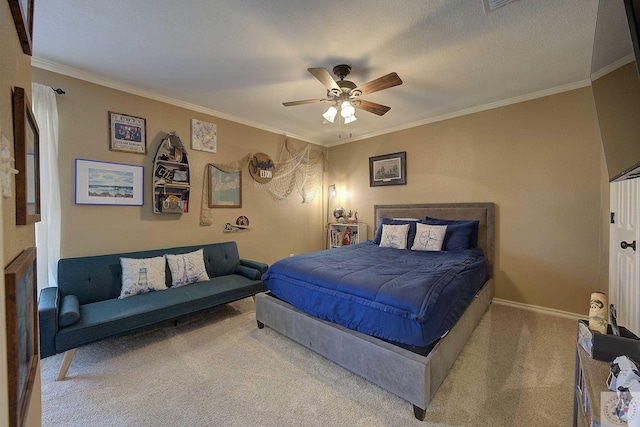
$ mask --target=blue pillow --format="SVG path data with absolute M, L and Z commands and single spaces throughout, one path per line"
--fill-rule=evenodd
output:
M 80 318 L 79 301 L 75 295 L 68 295 L 64 296 L 60 305 L 58 323 L 60 327 L 65 327 L 70 326 L 77 322 Z
M 447 225 L 447 230 L 446 232 L 442 250 L 460 250 L 473 248 L 477 247 L 479 222 L 478 220 L 447 220 L 432 218 L 427 216 L 422 222 L 426 224 L 439 225 Z
M 409 229 L 407 235 L 407 249 L 412 247 L 415 239 L 416 231 L 416 224 L 419 220 L 400 219 L 396 219 L 381 217 L 379 219 L 375 234 L 374 235 L 373 243 L 380 245 L 382 234 L 382 224 L 391 225 L 400 225 L 409 224 Z

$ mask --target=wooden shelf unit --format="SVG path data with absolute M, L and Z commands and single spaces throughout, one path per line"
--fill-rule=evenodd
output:
M 345 236 L 348 228 L 349 230 L 349 244 L 351 245 L 363 242 L 367 240 L 367 224 L 361 223 L 356 223 L 352 224 L 346 223 L 330 223 L 328 231 L 329 248 L 335 248 L 345 246 Z
M 152 180 L 153 184 L 153 212 L 158 214 L 163 213 L 180 214 L 188 212 L 190 191 L 190 173 L 187 153 L 179 137 L 172 131 L 160 144 L 156 153 L 154 163 Z
M 609 363 L 593 359 L 589 355 L 577 342 L 576 344 L 574 390 L 573 427 L 581 426 L 594 427 L 601 425 L 601 392 L 610 392 L 605 384 L 610 371 L 610 367 Z

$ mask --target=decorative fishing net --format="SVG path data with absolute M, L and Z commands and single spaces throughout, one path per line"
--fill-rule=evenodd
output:
M 260 183 L 253 181 L 254 188 L 266 190 L 275 201 L 285 200 L 296 193 L 302 198 L 302 203 L 308 203 L 314 200 L 322 188 L 325 157 L 321 152 L 312 153 L 310 143 L 298 151 L 294 151 L 285 139 L 278 160 L 274 162 L 275 168 L 272 179 L 266 183 Z M 204 169 L 200 225 L 212 225 L 213 210 L 208 207 L 209 181 L 208 177 L 208 165 Z M 252 158 L 252 153 L 248 156 L 234 162 L 223 164 L 211 164 L 217 168 L 228 173 L 235 172 L 241 170 L 246 170 Z
M 303 204 L 313 201 L 322 187 L 324 166 L 324 157 L 323 153 L 312 153 L 310 143 L 295 153 L 285 141 L 278 160 L 274 162 L 276 167 L 271 181 L 262 184 L 254 181 L 254 187 L 266 190 L 270 194 L 273 199 L 277 201 L 289 198 L 294 193 L 300 195 Z

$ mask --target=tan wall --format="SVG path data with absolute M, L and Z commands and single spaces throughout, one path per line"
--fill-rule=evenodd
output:
M 577 313 L 588 313 L 590 292 L 607 284 L 603 218 L 608 207 L 601 208 L 601 190 L 606 184 L 606 173 L 592 96 L 589 87 L 573 91 L 431 124 L 329 148 L 329 183 L 335 182 L 340 193 L 349 192 L 348 199 L 340 196 L 333 205 L 359 211 L 360 218 L 370 225 L 369 238 L 373 233 L 373 205 L 389 203 L 463 202 L 495 202 L 497 209 L 496 297 L 513 301 Z M 368 157 L 400 151 L 407 152 L 407 186 L 369 187 Z
M 377 137 L 329 149 L 330 182 L 335 182 L 341 195 L 332 205 L 355 210 L 370 225 L 368 237 L 372 237 L 374 203 L 493 201 L 497 204 L 497 230 L 496 297 L 585 314 L 590 291 L 607 286 L 608 184 L 591 96 L 588 88 L 579 90 Z M 233 162 L 252 152 L 264 152 L 275 158 L 281 146 L 282 136 L 34 68 L 33 81 L 64 88 L 68 94 L 58 98 L 60 117 L 60 160 L 63 219 L 62 228 L 62 256 L 77 256 L 237 239 L 243 257 L 269 262 L 289 255 L 323 248 L 324 244 L 323 224 L 326 206 L 321 198 L 308 205 L 296 198 L 276 203 L 264 192 L 255 189 L 245 174 L 242 209 L 215 209 L 213 226 L 199 226 L 200 192 L 204 164 Z M 210 154 L 189 150 L 194 188 L 189 214 L 180 217 L 152 215 L 150 205 L 150 172 L 155 149 L 166 132 L 175 129 L 189 147 L 189 120 L 194 117 L 218 124 L 218 154 Z M 73 204 L 73 159 L 84 158 L 145 166 L 145 207 L 80 206 Z M 11 88 L 19 85 L 31 93 L 30 59 L 22 53 L 6 1 L 0 13 L 0 37 L 3 41 L 0 62 L 0 125 L 2 131 L 13 144 Z M 149 153 L 145 156 L 108 151 L 108 110 L 146 117 Z M 408 185 L 373 189 L 368 186 L 368 156 L 407 150 Z M 0 199 L 2 223 L 0 238 L 4 267 L 27 247 L 35 245 L 33 226 L 15 226 L 15 199 Z M 7 414 L 6 345 L 4 304 L 0 304 L 0 414 Z M 229 235 L 222 233 L 223 224 L 241 215 L 249 216 L 253 230 Z M 38 374 L 27 425 L 40 425 L 40 386 Z M 4 296 L 4 281 L 0 276 L 0 291 Z
M 329 148 L 329 183 L 336 183 L 340 195 L 331 204 L 358 211 L 359 217 L 369 224 L 369 238 L 373 233 L 373 204 L 380 203 L 475 201 L 494 201 L 497 206 L 497 298 L 584 314 L 591 290 L 607 288 L 608 188 L 605 165 L 590 88 L 574 91 Z M 58 98 L 60 117 L 60 158 L 63 216 L 62 233 L 62 256 L 77 256 L 230 240 L 238 241 L 242 256 L 270 263 L 292 253 L 308 252 L 324 247 L 323 224 L 327 206 L 321 198 L 306 206 L 298 198 L 275 203 L 266 192 L 255 189 L 250 179 L 244 174 L 243 209 L 214 209 L 214 226 L 206 227 L 198 225 L 203 172 L 205 163 L 226 163 L 241 159 L 249 153 L 261 151 L 276 159 L 284 137 L 39 69 L 33 69 L 34 81 L 66 89 L 67 95 Z M 218 154 L 212 154 L 189 150 L 194 190 L 191 197 L 190 213 L 181 217 L 153 215 L 147 196 L 144 207 L 82 206 L 73 204 L 74 158 L 84 158 L 145 166 L 145 174 L 150 173 L 154 153 L 163 135 L 174 128 L 189 147 L 189 118 L 206 119 L 218 124 Z M 148 156 L 108 151 L 108 110 L 147 118 Z M 408 185 L 372 188 L 368 187 L 368 157 L 399 151 L 407 151 Z M 224 222 L 233 222 L 241 214 L 251 218 L 252 231 L 229 234 L 222 233 Z M 151 194 L 150 179 L 146 176 L 145 195 Z
M 283 136 L 105 87 L 40 69 L 33 68 L 33 81 L 65 89 L 66 95 L 57 97 L 60 126 L 59 160 L 62 214 L 61 257 L 71 257 L 236 240 L 242 257 L 270 263 L 289 255 L 321 249 L 324 244 L 322 222 L 323 203 L 321 195 L 309 204 L 302 204 L 300 196 L 281 201 L 274 201 L 266 191 L 254 188 L 253 181 L 243 169 L 242 208 L 232 209 L 213 209 L 213 226 L 200 226 L 200 213 L 204 171 L 207 163 L 228 163 L 240 160 L 250 153 L 265 152 L 275 161 L 282 147 Z M 145 198 L 143 207 L 80 205 L 74 204 L 74 161 L 78 158 L 144 166 Z M 176 130 L 187 149 L 190 166 L 192 187 L 188 214 L 183 215 L 153 214 L 151 204 L 151 173 L 155 153 L 162 139 L 170 130 Z M 146 118 L 148 155 L 109 151 L 108 110 Z M 217 124 L 218 145 L 216 154 L 190 150 L 190 121 L 193 117 Z M 222 233 L 226 222 L 234 223 L 239 215 L 248 216 L 252 230 L 233 233 Z M 294 148 L 305 147 L 305 142 L 291 141 Z M 315 151 L 325 152 L 324 147 L 314 146 Z
M 640 83 L 636 66 L 634 61 L 627 64 L 608 73 L 593 81 L 592 86 L 600 127 L 610 179 L 614 179 L 638 165 L 638 160 L 640 156 L 640 144 L 637 137 L 640 133 L 640 122 L 637 118 L 640 114 Z
M 23 87 L 31 100 L 31 74 L 30 57 L 23 54 L 17 35 L 10 10 L 8 5 L 2 5 L 2 50 L 0 76 L 3 85 L 1 94 L 2 106 L 1 110 L 2 118 L 1 126 L 2 132 L 11 143 L 11 148 L 13 153 L 13 127 L 12 96 L 13 86 Z M 16 226 L 15 215 L 15 197 L 10 199 L 4 199 L 3 212 L 3 226 L 5 246 L 3 255 L 5 266 L 22 252 L 26 248 L 35 245 L 35 229 L 34 225 L 22 226 Z
M 30 57 L 23 53 L 14 24 L 8 2 L 1 2 L 0 7 L 0 53 L 0 130 L 10 142 L 10 146 L 13 153 L 13 128 L 12 91 L 15 86 L 24 88 L 31 99 L 31 74 Z M 15 197 L 7 198 L 0 197 L 2 228 L 0 234 L 2 259 L 4 268 L 26 248 L 35 246 L 35 229 L 34 225 L 22 226 L 16 226 L 15 215 Z M 8 409 L 6 332 L 5 307 L 4 301 L 0 306 L 0 425 L 8 425 Z M 30 407 L 27 416 L 26 426 L 40 426 L 41 414 L 40 370 L 38 366 Z M 5 302 L 5 296 L 4 275 L 0 279 L 0 292 Z M 13 181 L 12 190 L 15 196 L 15 181 Z

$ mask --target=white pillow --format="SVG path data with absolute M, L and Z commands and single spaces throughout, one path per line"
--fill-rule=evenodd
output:
M 153 258 L 140 259 L 124 258 L 120 258 L 122 273 L 122 287 L 119 299 L 125 298 L 130 296 L 167 289 L 165 282 L 165 261 L 164 257 L 155 257 Z
M 203 257 L 203 249 L 198 250 L 190 253 L 173 255 L 165 254 L 166 259 L 170 269 L 172 278 L 172 287 L 176 287 L 198 282 L 209 280 Z
M 406 249 L 408 229 L 409 229 L 409 224 L 398 225 L 394 225 L 382 224 L 382 231 L 381 240 L 379 246 L 382 247 L 386 247 L 398 249 Z
M 440 251 L 442 247 L 447 227 L 446 225 L 436 225 L 417 223 L 416 226 L 416 234 L 413 246 L 412 245 L 411 250 L 422 251 Z

